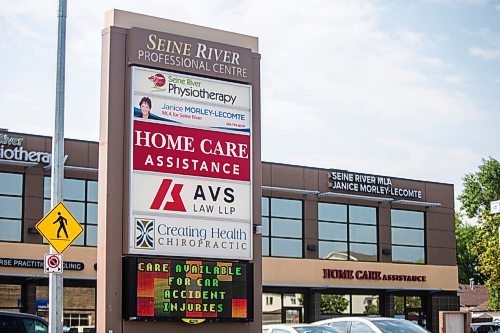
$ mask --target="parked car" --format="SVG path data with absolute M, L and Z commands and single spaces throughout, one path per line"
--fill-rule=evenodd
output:
M 343 333 L 425 333 L 430 332 L 425 329 L 407 320 L 384 317 L 343 317 L 339 318 L 333 318 L 315 322 L 314 324 L 324 325 L 336 328 Z
M 340 333 L 342 332 L 336 329 L 326 326 L 310 324 L 300 323 L 298 324 L 275 324 L 263 325 L 262 333 Z
M 48 333 L 48 323 L 43 319 L 35 315 L 22 313 L 6 312 L 0 312 L 0 332 L 19 333 Z
M 500 333 L 500 323 L 492 322 L 485 322 L 483 323 L 472 323 L 471 326 L 471 333 Z

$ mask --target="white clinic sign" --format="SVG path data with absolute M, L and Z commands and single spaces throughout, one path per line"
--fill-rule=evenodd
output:
M 217 80 L 203 79 L 198 77 L 186 75 L 182 75 L 165 71 L 157 71 L 141 68 L 134 67 L 133 82 L 135 94 L 141 94 L 152 95 L 156 97 L 198 102 L 208 104 L 245 110 L 251 110 L 251 87 L 247 85 L 233 83 L 229 83 Z
M 133 179 L 132 203 L 134 208 L 133 215 L 139 215 L 156 216 L 160 215 L 184 217 L 207 218 L 207 223 L 212 223 L 212 219 L 218 219 L 217 223 L 224 221 L 238 221 L 250 224 L 250 185 L 246 182 L 213 181 L 208 178 L 183 176 L 168 174 L 152 174 L 144 172 L 135 172 Z
M 225 259 L 238 259 L 247 260 L 251 258 L 252 248 L 252 233 L 251 226 L 247 223 L 224 221 L 208 221 L 197 219 L 160 216 L 156 217 L 152 216 L 143 217 L 139 215 L 135 215 L 133 220 L 135 225 L 134 232 L 130 233 L 130 243 L 129 253 L 145 255 L 159 255 L 189 257 L 211 257 Z

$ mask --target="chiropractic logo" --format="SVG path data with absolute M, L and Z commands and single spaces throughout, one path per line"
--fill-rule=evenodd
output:
M 136 218 L 135 221 L 136 226 L 135 239 L 135 248 L 148 249 L 154 249 L 155 227 L 155 219 L 150 219 Z
M 162 88 L 165 84 L 166 83 L 166 79 L 164 75 L 159 73 L 157 73 L 153 75 L 148 77 L 148 81 L 149 80 L 154 84 L 154 88 L 157 90 L 165 91 L 165 88 Z
M 186 212 L 186 209 L 182 200 L 180 193 L 184 185 L 182 184 L 175 184 L 171 191 L 172 202 L 167 200 L 167 195 L 172 184 L 172 179 L 163 179 L 161 184 L 153 201 L 149 209 L 157 210 L 174 211 L 182 212 Z M 163 208 L 160 207 L 165 202 Z

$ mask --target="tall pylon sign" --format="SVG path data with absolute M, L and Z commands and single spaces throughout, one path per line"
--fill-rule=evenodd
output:
M 253 232 L 261 222 L 260 97 L 260 58 L 257 38 L 163 19 L 115 10 L 107 13 L 103 41 L 99 186 L 98 282 L 97 331 L 120 333 L 168 331 L 187 332 L 204 331 L 261 332 L 261 235 Z

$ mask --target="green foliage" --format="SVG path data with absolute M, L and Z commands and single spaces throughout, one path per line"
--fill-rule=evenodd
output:
M 491 310 L 496 310 L 500 309 L 500 284 L 495 284 L 497 285 L 490 286 L 489 289 L 489 294 L 490 296 L 488 302 L 488 309 Z
M 470 278 L 473 278 L 476 284 L 484 284 L 485 280 L 484 275 L 477 269 L 480 264 L 478 257 L 473 252 L 473 247 L 477 240 L 477 235 L 479 231 L 479 226 L 475 225 L 471 225 L 464 223 L 458 214 L 455 214 L 456 249 L 456 258 L 457 262 L 459 283 L 469 283 Z
M 368 304 L 370 305 L 366 305 L 365 308 L 364 314 L 371 315 L 377 315 L 379 314 L 378 307 L 376 304 Z
M 490 201 L 500 200 L 500 163 L 491 157 L 487 160 L 483 159 L 483 163 L 479 168 L 479 172 L 468 174 L 464 177 L 464 191 L 458 198 L 462 205 L 462 209 L 466 212 L 468 217 L 478 217 L 478 230 L 474 244 L 472 247 L 472 253 L 477 256 L 479 263 L 478 269 L 485 277 L 485 283 L 489 290 L 489 295 L 488 305 L 491 310 L 500 310 L 500 247 L 499 238 L 500 216 L 492 216 L 490 212 Z
M 462 208 L 466 213 L 469 218 L 477 217 L 481 216 L 482 211 L 487 210 L 489 211 L 490 201 L 500 200 L 500 163 L 496 160 L 490 157 L 489 159 L 482 159 L 483 164 L 479 166 L 479 171 L 475 173 L 466 174 L 463 180 L 464 189 L 461 195 L 457 196 L 462 205 Z
M 347 309 L 349 305 L 349 301 L 345 297 L 341 295 L 337 295 L 321 294 L 321 313 L 326 314 L 341 314 Z

